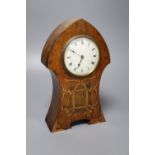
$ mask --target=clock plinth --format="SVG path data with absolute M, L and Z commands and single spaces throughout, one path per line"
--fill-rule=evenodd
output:
M 81 120 L 87 120 L 88 124 L 91 124 L 106 121 L 100 107 L 99 86 L 100 78 L 104 69 L 110 62 L 110 58 L 108 49 L 106 44 L 99 32 L 89 23 L 82 19 L 73 19 L 65 22 L 56 28 L 56 30 L 51 34 L 46 43 L 43 50 L 42 57 L 42 62 L 51 72 L 53 83 L 53 93 L 51 103 L 46 117 L 46 121 L 49 128 L 51 132 L 60 131 L 71 127 L 72 123 Z M 85 75 L 79 74 L 80 70 L 82 73 L 85 68 L 84 68 L 89 60 L 88 58 L 85 62 L 86 53 L 89 57 L 89 50 L 94 56 L 94 48 L 87 49 L 87 46 L 83 48 L 84 50 L 83 52 L 81 47 L 84 43 L 80 41 L 79 45 L 81 48 L 80 52 L 75 54 L 79 55 L 80 55 L 79 59 L 77 55 L 77 62 L 81 62 L 77 64 L 75 57 L 72 62 L 73 66 L 75 60 L 76 69 L 77 71 L 74 70 L 74 74 L 71 73 L 72 69 L 68 70 L 65 66 L 64 61 L 64 50 L 68 41 L 78 36 L 84 36 L 92 39 L 92 41 L 96 43 L 99 49 L 100 53 L 99 61 L 94 69 L 89 73 Z M 95 64 L 96 56 L 92 58 L 94 63 L 90 64 L 89 68 Z M 75 46 L 77 46 L 78 42 L 74 42 Z M 75 51 L 80 47 L 75 47 Z M 76 53 L 74 51 L 72 56 Z M 84 51 L 88 52 L 83 54 Z M 96 46 L 92 44 L 91 46 Z M 84 66 L 82 69 L 82 65 Z M 76 76 L 76 72 L 78 73 Z

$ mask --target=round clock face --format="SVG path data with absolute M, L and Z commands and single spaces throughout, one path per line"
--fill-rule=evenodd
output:
M 99 62 L 100 54 L 100 53 L 99 49 L 97 45 L 93 40 L 86 37 L 77 37 L 79 38 L 72 39 L 66 47 L 64 51 L 64 63 L 68 71 L 73 74 L 79 76 L 84 76 L 89 74 L 93 72 L 96 68 Z

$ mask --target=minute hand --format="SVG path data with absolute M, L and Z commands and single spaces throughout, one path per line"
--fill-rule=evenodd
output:
M 73 53 L 81 57 L 81 55 L 77 53 L 73 50 L 69 50 L 73 52 L 71 53 Z

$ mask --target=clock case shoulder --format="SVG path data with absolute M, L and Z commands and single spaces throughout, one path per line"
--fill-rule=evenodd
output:
M 55 43 L 56 39 L 61 35 L 61 33 L 65 31 L 65 29 L 66 29 L 75 22 L 76 22 L 77 19 L 70 19 L 72 20 L 67 20 L 62 23 L 56 27 L 54 31 L 50 34 L 43 48 L 41 59 L 41 61 L 48 69 L 48 61 L 50 54 L 52 51 L 52 47 Z

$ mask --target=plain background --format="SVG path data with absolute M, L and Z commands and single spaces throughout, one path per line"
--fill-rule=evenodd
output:
M 0 10 L 1 27 L 0 30 L 0 39 L 1 43 L 0 48 L 0 59 L 1 57 L 0 66 L 1 73 L 0 82 L 0 120 L 1 124 L 0 129 L 0 143 L 1 145 L 0 154 L 4 154 L 8 155 L 13 154 L 17 155 L 26 154 L 26 89 L 26 49 L 26 1 L 16 0 L 9 0 L 5 1 L 1 1 Z M 155 106 L 154 88 L 155 84 L 155 74 L 154 70 L 155 62 L 154 60 L 155 56 L 154 35 L 155 37 L 155 22 L 154 17 L 155 11 L 154 7 L 155 1 L 149 0 L 130 0 L 130 11 L 129 34 L 130 50 L 129 54 L 130 64 L 129 71 L 130 101 L 129 108 L 130 117 L 129 121 L 130 127 L 130 132 L 129 136 L 130 138 L 129 145 L 130 155 L 147 155 L 145 154 L 154 155 L 155 153 L 154 145 L 155 133 L 155 126 L 154 122 L 155 114 L 154 110 Z
M 128 122 L 129 110 L 128 106 L 129 102 L 129 74 L 128 37 L 128 19 L 128 0 L 80 0 L 76 1 L 72 0 L 27 0 L 27 80 L 27 97 L 26 95 L 27 103 L 27 155 L 49 155 L 53 154 L 60 155 L 66 154 L 71 155 L 95 155 L 93 154 L 102 155 L 104 154 L 109 155 L 128 155 L 128 135 Z M 41 64 L 40 60 L 42 49 L 47 38 L 53 29 L 64 20 L 71 18 L 78 18 L 76 17 L 84 18 L 94 25 L 102 34 L 108 45 L 111 57 L 111 63 L 103 73 L 100 85 L 101 106 L 107 121 L 108 122 L 92 125 L 82 124 L 65 131 L 56 133 L 50 133 L 44 120 L 50 103 L 52 88 L 52 83 L 49 71 Z

